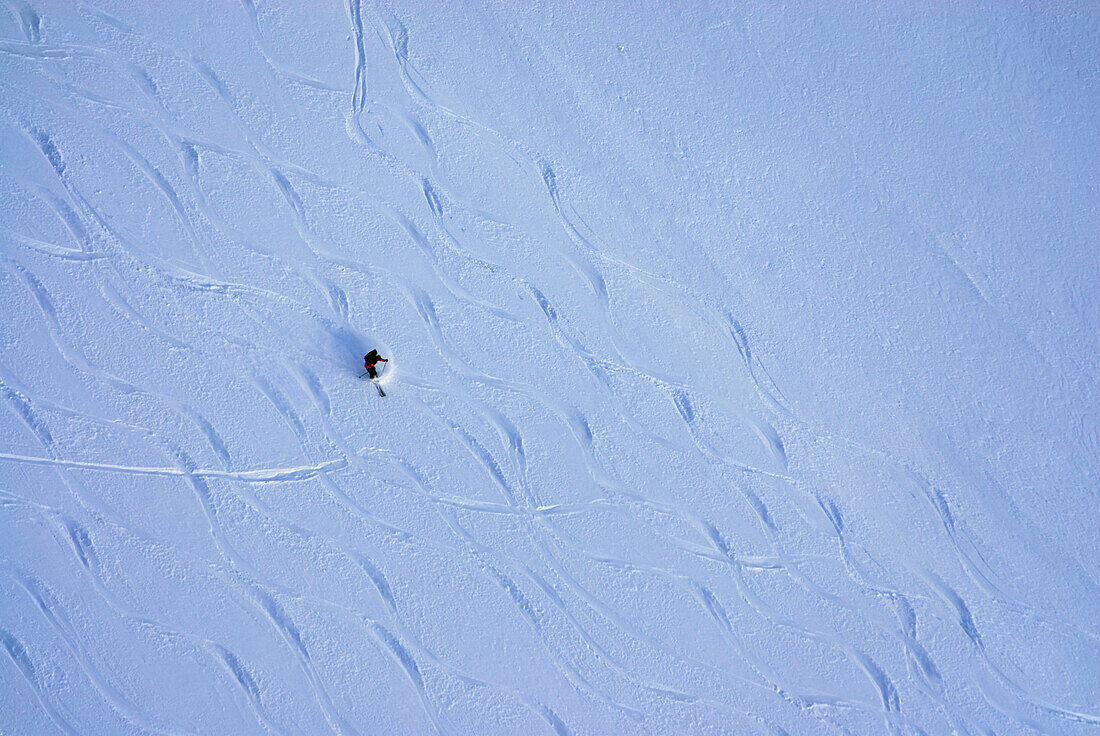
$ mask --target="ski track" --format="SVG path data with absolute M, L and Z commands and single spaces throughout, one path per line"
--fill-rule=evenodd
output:
M 347 678 L 384 678 L 413 720 L 393 726 L 441 733 L 494 732 L 505 720 L 556 734 L 690 732 L 691 725 L 780 733 L 972 733 L 1100 727 L 1100 714 L 1083 704 L 1049 702 L 1004 655 L 1003 635 L 985 617 L 1024 612 L 1061 623 L 1006 583 L 931 470 L 802 415 L 753 348 L 753 333 L 719 298 L 615 256 L 607 233 L 588 225 L 572 201 L 571 162 L 475 120 L 440 98 L 409 56 L 418 41 L 392 11 L 347 0 L 347 85 L 334 86 L 277 56 L 253 0 L 243 0 L 225 31 L 266 74 L 262 90 L 243 89 L 234 69 L 81 2 L 68 10 L 11 3 L 22 39 L 0 38 L 0 56 L 30 73 L 3 75 L 0 120 L 38 152 L 34 165 L 4 172 L 3 185 L 44 207 L 50 226 L 4 224 L 0 237 L 0 299 L 43 334 L 31 364 L 6 351 L 0 360 L 5 437 L 20 439 L 0 452 L 0 518 L 10 531 L 46 536 L 59 564 L 42 569 L 16 546 L 0 547 L 0 579 L 21 598 L 0 613 L 6 677 L 62 733 L 100 732 L 111 725 L 88 721 L 107 711 L 136 733 L 186 733 L 250 726 L 257 733 L 373 733 L 363 708 L 340 691 Z M 691 315 L 729 370 L 713 385 L 637 358 L 617 307 L 646 292 Z M 450 182 L 442 159 L 455 153 L 450 133 L 461 128 L 493 141 L 541 195 L 530 207 L 530 231 L 503 222 Z M 187 670 L 227 692 L 160 712 L 155 694 L 106 662 L 100 634 L 121 625 L 149 632 Z M 835 458 L 901 479 L 889 492 L 930 538 L 915 553 L 868 545 L 866 510 L 833 499 L 839 489 L 823 472 Z M 194 628 L 193 618 L 145 605 L 133 592 L 158 576 L 152 553 L 172 570 L 201 569 L 252 629 Z M 345 161 L 315 160 L 263 126 L 259 99 L 285 100 L 302 88 L 325 98 L 340 123 Z M 203 157 L 215 154 L 249 168 L 270 183 L 275 216 L 291 224 L 278 247 L 257 241 L 204 178 Z M 103 495 L 102 486 L 129 482 L 180 488 L 180 524 L 200 513 L 212 548 L 154 534 Z M 340 247 L 319 230 L 328 191 L 351 197 L 406 239 L 407 263 Z M 493 602 L 510 654 L 538 669 L 535 687 L 482 659 L 431 606 L 462 607 L 463 597 Z M 131 166 L 183 240 L 168 250 L 120 200 L 105 199 L 79 146 L 90 135 L 111 167 Z M 395 385 L 379 403 L 355 379 L 359 354 L 388 340 L 404 349 L 386 375 Z M 626 435 L 652 453 L 651 461 L 688 469 L 674 488 L 649 489 L 616 445 Z M 389 670 L 369 673 L 331 642 L 322 613 L 360 631 Z M 264 525 L 283 560 L 330 572 L 332 580 L 283 579 L 244 526 L 249 517 Z M 996 306 L 942 240 L 938 251 L 1020 343 L 1056 373 L 1050 357 Z M 121 103 L 61 66 L 84 59 L 114 70 L 139 104 Z M 583 539 L 587 520 L 611 512 L 636 523 L 632 547 L 608 551 L 615 539 Z M 495 329 L 523 344 L 531 372 L 479 362 Z M 204 376 L 170 366 L 146 374 L 118 336 L 125 329 Z M 478 251 L 463 221 L 511 235 L 537 253 Z M 745 456 L 715 442 L 714 406 L 758 442 Z M 180 117 L 175 86 L 212 105 L 208 130 Z M 567 457 L 580 457 L 580 487 L 547 485 L 542 473 Z M 404 127 L 413 149 L 363 125 L 370 110 L 384 111 Z M 776 650 L 778 633 L 824 664 L 808 677 Z M 464 712 L 447 677 L 501 704 L 475 716 Z M 148 566 L 124 581 L 115 568 L 126 544 L 149 551 Z M 472 591 L 420 570 L 430 558 L 476 582 Z M 101 700 L 92 706 L 55 688 L 53 667 Z M 754 46 L 752 52 L 786 106 L 795 99 Z M 423 343 L 397 342 L 385 320 L 401 318 Z M 47 376 L 75 381 L 88 395 L 49 393 Z M 635 602 L 597 586 L 609 577 L 633 588 Z M 684 627 L 703 625 L 707 651 L 685 642 Z M 648 396 L 666 417 L 655 429 L 641 412 Z M 548 369 L 552 363 L 577 369 L 566 385 Z M 67 11 L 93 30 L 65 32 Z M 465 282 L 488 273 L 499 293 Z M 104 315 L 100 345 L 86 314 Z M 218 703 L 209 729 L 195 710 Z M 262 658 L 249 639 L 278 642 Z M 1 706 L 0 731 L 20 727 Z M 406 431 L 408 443 L 394 442 L 384 427 Z M 671 590 L 690 607 L 655 599 Z M 371 176 L 401 186 L 387 193 Z

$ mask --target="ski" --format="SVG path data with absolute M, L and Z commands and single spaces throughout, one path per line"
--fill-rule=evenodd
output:
M 379 383 L 377 379 L 372 378 L 368 379 L 375 387 L 381 397 L 387 396 Z M 358 378 L 362 378 L 366 375 L 364 374 Z

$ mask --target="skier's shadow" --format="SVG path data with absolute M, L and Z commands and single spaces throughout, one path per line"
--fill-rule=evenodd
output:
M 380 342 L 360 334 L 346 327 L 341 326 L 329 331 L 333 342 L 332 347 L 332 355 L 340 366 L 349 366 L 349 372 L 359 375 L 363 370 L 363 358 L 371 349 L 375 349 L 384 355 L 389 353 Z

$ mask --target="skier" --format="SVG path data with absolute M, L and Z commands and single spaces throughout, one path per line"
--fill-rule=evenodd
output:
M 381 358 L 377 350 L 373 349 L 364 356 L 364 364 L 369 378 L 373 380 L 378 377 L 378 373 L 377 369 L 378 363 L 387 363 L 389 359 Z
M 365 373 L 360 375 L 360 379 L 364 375 L 368 375 L 371 381 L 375 386 L 380 396 L 384 397 L 386 394 L 378 382 L 379 372 L 378 363 L 387 363 L 388 359 L 382 358 L 374 348 L 369 353 L 364 356 L 364 361 Z

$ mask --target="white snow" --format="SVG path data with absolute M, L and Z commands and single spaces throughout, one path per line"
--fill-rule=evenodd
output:
M 1100 734 L 1100 145 L 1100 13 L 1094 3 L 993 4 L 671 3 L 262 2 L 123 3 L 111 0 L 9 0 L 0 26 L 0 734 L 934 734 Z M 383 399 L 358 375 L 372 346 L 390 358 Z

